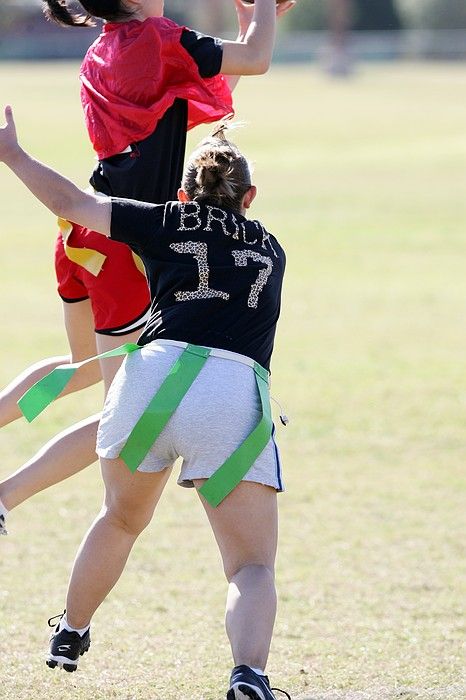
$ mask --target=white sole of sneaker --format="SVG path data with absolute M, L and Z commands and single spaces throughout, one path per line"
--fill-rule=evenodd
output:
M 74 661 L 66 657 L 62 656 L 56 656 L 49 654 L 45 657 L 47 661 L 54 661 L 58 664 L 62 664 L 64 663 L 73 665 L 77 665 L 78 661 Z
M 227 696 L 227 700 L 267 700 L 259 688 L 255 687 L 254 688 L 244 683 L 238 683 L 231 687 Z
M 76 671 L 78 663 L 77 661 L 70 660 L 69 658 L 60 656 L 54 656 L 49 654 L 46 658 L 46 663 L 51 669 L 56 667 L 63 668 L 65 666 L 70 667 L 64 670 L 70 670 L 71 668 Z

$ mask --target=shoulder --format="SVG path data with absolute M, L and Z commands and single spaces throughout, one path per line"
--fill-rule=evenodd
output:
M 267 230 L 261 221 L 257 220 L 246 220 L 244 226 L 248 236 L 255 236 L 254 244 L 259 244 L 262 251 L 266 251 L 276 262 L 280 262 L 284 269 L 286 262 L 286 256 L 284 250 L 275 236 Z M 245 237 L 245 242 L 252 244 L 251 240 L 247 241 Z
M 139 32 L 142 34 L 150 34 L 159 36 L 162 40 L 169 38 L 178 38 L 181 34 L 184 28 L 172 20 L 164 17 L 157 17 L 155 18 L 148 18 L 143 22 L 139 22 Z
M 159 37 L 161 40 L 172 37 L 180 36 L 183 28 L 175 22 L 165 17 L 153 17 L 143 21 L 135 20 L 119 23 L 109 23 L 104 26 L 103 31 L 94 43 L 94 45 L 104 42 L 113 43 L 128 40 L 136 40 L 146 37 Z
M 142 249 L 154 242 L 154 233 L 162 230 L 164 226 L 165 213 L 166 205 L 159 205 L 127 199 L 117 198 L 111 198 L 112 205 L 111 218 L 111 238 L 123 242 L 136 246 Z
M 163 228 L 169 229 L 178 228 L 178 226 L 183 210 L 186 205 L 178 201 L 170 201 L 165 203 L 163 213 Z

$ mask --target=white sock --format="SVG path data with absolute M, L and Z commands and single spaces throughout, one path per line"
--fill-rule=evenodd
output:
M 77 632 L 81 637 L 89 630 L 90 626 L 90 624 L 87 626 L 81 629 L 73 628 L 75 627 L 70 626 L 67 620 L 66 615 L 63 615 L 60 622 L 59 631 L 61 631 L 64 629 L 70 632 Z
M 0 498 L 0 515 L 7 516 L 9 512 L 6 508 Z
M 252 667 L 250 666 L 249 668 L 258 675 L 263 676 L 265 676 L 265 674 L 263 670 L 258 668 Z

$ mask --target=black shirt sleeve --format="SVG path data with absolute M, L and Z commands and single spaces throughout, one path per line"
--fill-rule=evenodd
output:
M 156 243 L 156 233 L 163 225 L 165 209 L 166 205 L 157 205 L 128 199 L 112 198 L 111 231 L 110 239 L 125 243 L 138 252 L 143 252 L 153 248 Z
M 214 77 L 220 73 L 223 57 L 223 45 L 222 40 L 208 36 L 192 30 L 184 29 L 181 36 L 181 43 L 184 49 L 189 53 L 196 63 L 201 77 L 206 78 Z

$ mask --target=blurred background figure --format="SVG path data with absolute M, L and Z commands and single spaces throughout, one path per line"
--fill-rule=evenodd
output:
M 350 53 L 350 38 L 353 15 L 353 11 L 352 0 L 327 0 L 327 7 L 329 34 L 328 52 L 325 59 L 325 66 L 327 71 L 332 75 L 342 77 L 348 76 L 352 71 L 352 59 Z
M 361 31 L 397 31 L 403 28 L 399 12 L 394 0 L 327 0 L 327 17 L 329 33 L 329 39 L 325 59 L 325 68 L 329 74 L 338 77 L 347 77 L 353 72 L 354 58 L 351 51 L 352 30 Z

